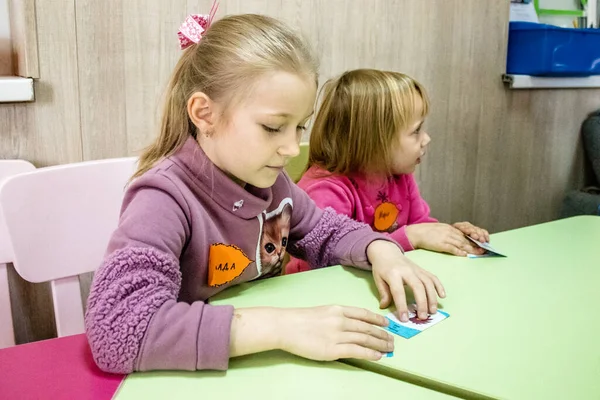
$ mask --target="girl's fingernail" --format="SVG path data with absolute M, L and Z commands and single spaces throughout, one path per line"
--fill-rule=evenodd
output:
M 407 313 L 403 313 L 401 316 L 401 321 L 404 322 L 408 322 L 408 317 Z

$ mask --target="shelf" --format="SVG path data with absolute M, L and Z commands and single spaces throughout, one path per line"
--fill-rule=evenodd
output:
M 508 84 L 509 89 L 547 89 L 570 88 L 600 88 L 600 75 L 585 77 L 541 77 L 525 75 L 505 75 L 503 77 L 503 81 Z
M 13 76 L 0 76 L 0 102 L 4 103 L 21 102 L 29 102 L 34 100 L 34 92 L 33 79 Z

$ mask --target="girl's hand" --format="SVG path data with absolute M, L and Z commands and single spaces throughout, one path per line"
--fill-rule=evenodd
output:
M 484 229 L 475 226 L 468 222 L 459 222 L 452 225 L 459 230 L 465 235 L 469 236 L 478 241 L 486 243 L 489 243 L 490 239 L 488 231 Z
M 279 322 L 283 330 L 281 349 L 293 354 L 314 360 L 327 361 L 345 358 L 352 358 L 378 361 L 386 353 L 394 350 L 394 341 L 392 336 L 381 328 L 388 325 L 387 319 L 383 316 L 361 308 L 337 306 L 323 306 L 314 308 L 294 309 L 284 309 L 282 317 Z
M 387 308 L 393 299 L 396 306 L 398 317 L 403 322 L 408 321 L 408 310 L 404 285 L 408 285 L 412 289 L 417 307 L 417 314 L 419 319 L 427 319 L 429 313 L 433 314 L 437 312 L 437 300 L 438 294 L 442 299 L 446 296 L 444 287 L 436 276 L 418 266 L 406 257 L 394 243 L 383 240 L 375 240 L 367 248 L 367 256 L 372 266 L 373 277 L 380 295 L 380 308 Z
M 463 232 L 456 227 L 442 223 L 421 223 L 423 224 L 407 225 L 406 232 L 408 238 L 415 248 L 427 249 L 432 251 L 448 253 L 458 256 L 465 256 L 469 253 L 479 255 L 483 254 L 486 251 L 476 246 L 465 237 Z
M 388 325 L 388 320 L 383 316 L 361 308 L 336 306 L 323 306 L 310 308 L 284 308 L 262 307 L 236 309 L 231 323 L 230 346 L 230 357 L 234 357 L 276 349 L 280 349 L 299 356 L 320 361 L 344 358 L 353 358 L 371 360 L 379 360 L 383 354 L 394 350 L 393 337 L 381 328 Z

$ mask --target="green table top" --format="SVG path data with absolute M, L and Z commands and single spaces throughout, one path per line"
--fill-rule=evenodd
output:
M 209 371 L 187 372 L 155 372 L 135 373 L 127 377 L 116 395 L 115 400 L 140 399 L 252 399 L 295 399 L 299 400 L 316 399 L 369 399 L 374 397 L 425 400 L 441 400 L 454 398 L 437 392 L 337 362 L 316 362 L 304 359 L 282 352 L 269 352 L 230 360 L 230 369 L 226 372 Z
M 600 218 L 591 216 L 566 219 L 492 235 L 491 244 L 509 257 L 469 259 L 418 250 L 406 254 L 420 265 L 436 274 L 444 283 L 448 296 L 440 305 L 451 315 L 448 319 L 410 339 L 396 338 L 395 357 L 376 362 L 349 360 L 353 365 L 408 381 L 419 382 L 431 388 L 465 396 L 517 399 L 600 399 L 600 323 L 595 315 L 600 284 Z M 300 307 L 332 304 L 358 306 L 386 313 L 378 308 L 377 292 L 369 273 L 352 268 L 333 267 L 324 269 L 244 284 L 227 290 L 211 300 L 213 304 L 232 304 L 237 307 L 262 306 Z

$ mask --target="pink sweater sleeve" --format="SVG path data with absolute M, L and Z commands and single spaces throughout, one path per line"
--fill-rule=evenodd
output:
M 407 251 L 414 249 L 406 233 L 406 226 L 411 225 L 425 223 L 434 223 L 438 221 L 430 216 L 430 209 L 427 203 L 421 196 L 416 182 L 412 174 L 404 175 L 408 192 L 408 205 L 409 213 L 407 225 L 401 227 L 389 235 L 395 240 Z
M 303 188 L 305 192 L 319 209 L 324 209 L 331 208 L 338 214 L 352 217 L 352 212 L 353 206 L 349 200 L 350 196 L 346 196 L 342 187 L 326 180 L 319 180 L 311 182 L 308 186 Z M 286 267 L 286 273 L 294 273 L 311 269 L 311 265 L 304 260 L 292 257 Z
M 336 209 L 327 205 L 322 209 L 318 207 L 308 194 L 290 181 L 295 210 L 293 215 L 289 249 L 292 256 L 306 260 L 312 268 L 317 268 L 339 264 L 353 266 L 364 269 L 372 268 L 365 253 L 369 244 L 375 240 L 383 240 L 394 241 L 384 235 L 372 231 L 368 225 L 354 220 L 345 215 L 338 213 Z
M 228 365 L 230 327 L 233 311 L 232 306 L 212 306 L 199 301 L 190 304 L 177 301 L 182 279 L 178 260 L 191 231 L 185 214 L 186 204 L 175 185 L 166 177 L 156 174 L 140 177 L 128 191 L 125 198 L 119 225 L 111 239 L 105 260 L 95 274 L 89 297 L 85 318 L 86 332 L 95 361 L 103 371 L 118 373 L 130 373 L 135 370 L 178 369 L 188 370 L 205 369 L 226 369 Z
M 312 182 L 304 189 L 308 195 L 315 203 L 319 208 L 323 209 L 331 207 L 339 214 L 353 218 L 355 214 L 354 209 L 355 205 L 353 201 L 353 197 L 348 188 L 326 179 L 320 179 Z
M 415 249 L 414 248 L 408 237 L 406 233 L 406 229 L 407 225 L 405 225 L 400 227 L 395 231 L 391 233 L 386 233 L 386 235 L 388 235 L 400 244 L 402 248 L 406 251 L 410 251 Z

